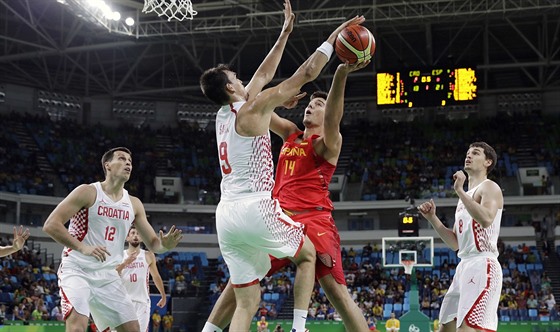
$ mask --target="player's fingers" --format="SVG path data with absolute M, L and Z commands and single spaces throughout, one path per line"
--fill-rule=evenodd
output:
M 298 94 L 293 97 L 295 100 L 299 100 L 306 96 L 307 94 L 306 92 L 302 92 Z
M 291 2 L 288 0 L 286 0 L 285 3 L 285 8 L 291 13 L 292 11 Z

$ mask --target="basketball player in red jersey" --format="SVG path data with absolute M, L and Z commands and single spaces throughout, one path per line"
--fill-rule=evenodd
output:
M 369 330 L 367 323 L 360 309 L 351 298 L 348 292 L 342 267 L 340 244 L 340 238 L 331 213 L 333 205 L 329 195 L 328 186 L 336 167 L 342 144 L 342 138 L 339 128 L 343 113 L 345 87 L 348 74 L 369 65 L 369 61 L 358 64 L 341 64 L 337 68 L 329 94 L 322 92 L 314 93 L 305 111 L 303 122 L 305 128 L 303 132 L 291 121 L 284 119 L 273 113 L 270 128 L 284 140 L 278 163 L 273 194 L 279 201 L 284 212 L 294 220 L 306 225 L 308 237 L 315 246 L 317 252 L 316 275 L 329 300 L 342 317 L 347 331 L 360 332 Z M 206 326 L 212 325 L 213 329 L 206 329 L 202 332 L 220 332 L 230 322 L 235 306 L 235 299 L 229 282 L 213 309 Z M 269 276 L 290 262 L 285 259 L 273 259 Z M 295 104 L 285 106 L 295 107 Z
M 129 180 L 132 170 L 132 154 L 127 148 L 119 147 L 108 151 L 103 155 L 101 162 L 105 175 L 105 181 L 88 184 L 82 184 L 71 192 L 52 212 L 43 226 L 43 230 L 56 241 L 64 245 L 58 276 L 63 314 L 66 322 L 66 331 L 79 332 L 86 332 L 90 313 L 97 326 L 105 326 L 120 332 L 139 332 L 139 323 L 133 304 L 116 270 L 117 265 L 123 261 L 123 255 L 125 239 L 133 222 L 150 250 L 157 253 L 163 253 L 175 247 L 182 237 L 181 232 L 173 226 L 165 236 L 161 230 L 157 236 L 147 219 L 143 204 L 139 199 L 129 194 L 123 185 Z M 65 225 L 70 219 L 68 230 Z

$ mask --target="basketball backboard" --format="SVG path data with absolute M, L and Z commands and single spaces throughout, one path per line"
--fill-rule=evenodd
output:
M 433 237 L 384 237 L 382 240 L 382 262 L 384 267 L 399 267 L 403 266 L 403 261 L 414 261 L 413 265 L 416 267 L 433 267 L 434 247 L 434 242 Z

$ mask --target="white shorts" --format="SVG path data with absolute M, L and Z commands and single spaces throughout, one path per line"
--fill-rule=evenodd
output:
M 133 304 L 135 308 L 136 314 L 137 315 L 140 327 L 140 332 L 148 332 L 149 327 L 150 317 L 151 303 L 149 302 L 139 302 L 133 301 Z
M 150 317 L 150 315 L 151 303 L 132 301 L 138 318 L 138 320 L 140 327 L 140 332 L 148 332 Z M 98 331 L 104 332 L 108 330 L 107 328 L 103 329 L 98 327 Z M 112 332 L 117 332 L 117 331 L 113 329 Z
M 294 221 L 282 212 L 278 201 L 269 197 L 262 196 L 251 198 L 241 199 L 237 201 L 222 201 L 218 204 L 216 212 L 216 223 L 218 239 L 222 254 L 230 272 L 231 282 L 234 287 L 245 287 L 258 283 L 267 273 L 271 267 L 269 255 L 279 258 L 297 256 L 304 240 L 304 225 Z
M 456 323 L 457 329 L 464 321 L 467 326 L 476 329 L 490 331 L 496 331 L 498 324 L 498 317 L 497 313 L 502 286 L 502 270 L 500 264 L 495 258 L 483 257 L 472 258 L 464 259 L 458 264 L 455 276 L 444 298 L 439 316 L 440 324 L 446 324 L 456 318 Z
M 68 262 L 63 261 L 58 271 L 58 275 L 61 299 L 61 306 L 65 320 L 73 309 L 78 313 L 87 317 L 92 316 L 97 327 L 102 328 L 109 327 L 113 330 L 118 326 L 131 321 L 137 320 L 137 315 L 130 298 L 116 270 L 112 269 L 106 270 L 84 270 L 83 268 Z

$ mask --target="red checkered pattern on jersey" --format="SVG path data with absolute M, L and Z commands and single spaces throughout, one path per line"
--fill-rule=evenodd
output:
M 265 223 L 270 232 L 274 237 L 275 239 L 283 244 L 295 249 L 300 248 L 301 240 L 304 234 L 304 225 L 293 221 L 290 219 L 285 219 L 281 217 L 280 211 L 277 207 L 277 200 L 263 199 L 259 205 L 259 210 L 261 214 L 265 219 Z
M 69 231 L 70 235 L 71 235 L 80 241 L 82 241 L 86 235 L 88 230 L 88 209 L 84 208 L 74 215 L 70 221 Z M 68 248 L 64 248 L 64 255 L 66 256 L 72 249 Z
M 490 259 L 487 259 L 487 285 L 486 287 L 475 302 L 473 306 L 467 314 L 465 318 L 467 325 L 473 328 L 478 329 L 485 330 L 485 327 L 491 325 L 491 323 L 495 321 L 496 312 L 489 312 L 487 305 L 489 298 L 494 298 L 492 293 L 501 292 L 501 287 L 498 287 L 501 280 L 501 274 L 498 270 L 499 265 L 491 263 Z

